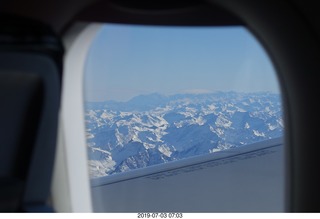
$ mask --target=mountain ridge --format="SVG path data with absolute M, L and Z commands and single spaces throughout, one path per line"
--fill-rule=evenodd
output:
M 97 177 L 163 163 L 196 155 L 204 154 L 241 146 L 259 141 L 282 136 L 283 126 L 280 95 L 268 92 L 250 93 L 224 92 L 217 92 L 210 94 L 180 94 L 168 96 L 159 95 L 155 93 L 151 95 L 141 95 L 124 103 L 110 101 L 94 104 L 89 102 L 86 109 L 87 140 L 91 177 Z

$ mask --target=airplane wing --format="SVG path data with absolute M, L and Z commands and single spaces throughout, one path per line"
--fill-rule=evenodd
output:
M 282 137 L 245 146 L 210 154 L 154 166 L 132 171 L 94 179 L 91 182 L 92 187 L 93 209 L 98 212 L 279 212 L 284 211 L 284 175 L 283 142 Z

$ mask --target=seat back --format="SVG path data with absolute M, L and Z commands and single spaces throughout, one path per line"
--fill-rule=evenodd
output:
M 58 114 L 60 99 L 60 81 L 63 49 L 59 40 L 46 26 L 23 18 L 16 18 L 8 16 L 0 16 L 0 23 L 0 137 L 1 141 L 0 148 L 0 211 L 5 212 L 29 211 L 33 212 L 44 211 L 51 211 L 47 204 L 50 192 L 50 185 L 55 152 Z

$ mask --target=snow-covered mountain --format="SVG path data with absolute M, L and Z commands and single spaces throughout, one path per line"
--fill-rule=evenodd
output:
M 135 97 L 127 102 L 119 102 L 111 101 L 95 103 L 90 102 L 86 103 L 86 126 L 88 151 L 91 177 L 103 176 L 176 160 L 206 153 L 211 153 L 260 141 L 282 136 L 283 132 L 283 124 L 281 106 L 281 100 L 279 95 L 265 92 L 253 93 L 218 92 L 209 94 L 180 94 L 169 96 L 165 96 L 158 94 L 143 95 Z

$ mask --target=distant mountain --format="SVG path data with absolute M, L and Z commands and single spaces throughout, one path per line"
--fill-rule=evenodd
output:
M 141 95 L 134 97 L 130 100 L 126 102 L 107 101 L 103 102 L 87 102 L 86 105 L 87 109 L 91 109 L 96 110 L 105 108 L 106 109 L 120 111 L 146 111 L 161 106 L 165 104 L 169 101 L 169 97 L 156 93 L 152 93 L 154 94 L 145 95 Z
M 266 92 L 254 93 L 219 92 L 210 94 L 180 94 L 169 96 L 164 96 L 156 93 L 148 95 L 137 96 L 127 102 L 120 102 L 110 101 L 86 104 L 86 114 L 87 140 L 91 177 L 103 176 L 158 164 L 202 154 L 215 152 L 264 140 L 282 136 L 283 132 L 283 125 L 280 95 Z

